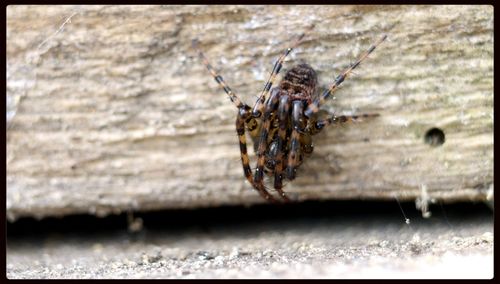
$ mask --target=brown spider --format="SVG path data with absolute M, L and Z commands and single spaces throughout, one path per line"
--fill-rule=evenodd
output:
M 379 114 L 363 114 L 350 116 L 330 114 L 328 118 L 322 119 L 316 118 L 320 107 L 361 62 L 381 43 L 388 37 L 384 35 L 337 77 L 331 87 L 320 96 L 315 93 L 317 82 L 317 75 L 314 69 L 307 64 L 299 64 L 288 70 L 277 87 L 271 88 L 279 72 L 286 57 L 302 40 L 306 33 L 302 33 L 298 38 L 278 59 L 275 64 L 269 79 L 253 108 L 242 102 L 224 81 L 222 77 L 214 70 L 203 53 L 198 47 L 197 39 L 193 40 L 193 48 L 197 51 L 200 58 L 217 83 L 222 87 L 238 110 L 236 121 L 236 129 L 239 140 L 242 164 L 245 177 L 265 200 L 276 202 L 275 198 L 269 193 L 263 181 L 264 172 L 271 177 L 274 173 L 274 187 L 284 201 L 290 201 L 282 189 L 285 178 L 291 181 L 295 179 L 297 169 L 302 163 L 305 157 L 313 152 L 312 136 L 320 132 L 328 125 L 355 121 L 360 118 L 375 117 Z M 245 129 L 249 130 L 257 156 L 257 163 L 254 175 L 250 166 L 245 133 Z

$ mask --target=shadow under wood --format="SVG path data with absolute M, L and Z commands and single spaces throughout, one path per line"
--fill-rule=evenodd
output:
M 13 223 L 7 222 L 7 245 L 21 244 L 26 241 L 43 241 L 49 239 L 96 239 L 100 238 L 150 242 L 160 236 L 179 237 L 194 234 L 208 234 L 212 237 L 237 236 L 255 236 L 262 232 L 270 232 L 283 233 L 289 231 L 302 232 L 306 233 L 316 230 L 332 229 L 337 232 L 355 229 L 361 232 L 389 228 L 407 234 L 412 234 L 422 228 L 433 230 L 454 230 L 465 225 L 485 222 L 493 224 L 493 213 L 484 203 L 433 204 L 428 210 L 433 214 L 428 218 L 423 218 L 421 212 L 415 208 L 415 203 L 405 202 L 399 206 L 397 202 L 329 201 L 327 202 L 308 202 L 278 206 L 270 205 L 259 205 L 248 208 L 242 207 L 224 207 L 194 210 L 173 210 L 117 215 L 100 218 L 89 215 L 75 215 L 62 218 L 47 218 L 39 221 L 32 218 L 23 218 Z M 140 221 L 140 226 L 134 229 L 131 221 Z M 405 218 L 409 218 L 409 224 L 405 223 Z

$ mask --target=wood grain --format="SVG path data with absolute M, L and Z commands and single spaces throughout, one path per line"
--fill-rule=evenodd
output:
M 262 89 L 274 62 L 290 40 L 313 22 L 316 26 L 286 61 L 284 69 L 304 60 L 317 70 L 322 88 L 328 87 L 337 74 L 383 33 L 389 37 L 341 88 L 324 108 L 342 114 L 377 112 L 380 117 L 344 127 L 331 127 L 316 137 L 314 153 L 299 170 L 299 178 L 284 188 L 296 200 L 321 199 L 393 199 L 396 195 L 400 200 L 481 201 L 491 197 L 493 186 L 493 6 L 108 6 L 7 6 L 7 215 L 10 220 L 25 216 L 41 217 L 85 213 L 101 216 L 124 211 L 206 207 L 227 204 L 254 204 L 264 202 L 245 181 L 239 159 L 238 142 L 234 125 L 236 110 L 206 71 L 190 47 L 191 40 L 196 37 L 214 66 L 245 102 L 252 105 Z M 425 133 L 436 126 L 447 136 L 444 145 L 434 147 L 425 143 Z

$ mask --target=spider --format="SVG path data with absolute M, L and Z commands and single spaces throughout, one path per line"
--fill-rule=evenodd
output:
M 274 188 L 285 202 L 291 201 L 283 190 L 283 181 L 286 179 L 291 181 L 295 179 L 297 170 L 305 158 L 313 152 L 312 136 L 318 134 L 329 125 L 340 124 L 365 118 L 378 116 L 378 114 L 340 115 L 330 114 L 326 119 L 319 119 L 318 114 L 320 107 L 338 89 L 340 85 L 362 61 L 381 43 L 388 37 L 384 35 L 367 49 L 359 58 L 336 77 L 333 84 L 320 95 L 316 93 L 316 87 L 318 83 L 316 71 L 309 65 L 304 63 L 294 66 L 286 72 L 282 79 L 276 87 L 272 88 L 286 58 L 295 47 L 302 41 L 308 30 L 315 26 L 312 26 L 300 35 L 282 54 L 275 63 L 270 76 L 260 96 L 252 108 L 241 100 L 214 69 L 198 46 L 198 39 L 193 39 L 192 44 L 202 62 L 238 110 L 236 120 L 236 131 L 239 139 L 240 153 L 244 174 L 249 183 L 254 187 L 263 198 L 271 202 L 278 202 L 276 198 L 269 193 L 268 189 L 264 184 L 264 174 L 274 178 Z M 247 147 L 246 134 L 247 129 L 252 139 L 257 159 L 255 172 L 252 173 Z

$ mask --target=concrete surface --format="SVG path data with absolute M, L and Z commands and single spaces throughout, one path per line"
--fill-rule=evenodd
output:
M 271 211 L 251 219 L 245 217 L 255 211 L 235 211 L 215 216 L 213 220 L 196 214 L 192 219 L 203 218 L 199 221 L 180 220 L 176 225 L 169 224 L 180 216 L 166 215 L 153 222 L 144 217 L 143 226 L 129 227 L 137 233 L 127 232 L 126 228 L 112 229 L 102 232 L 84 229 L 79 231 L 18 234 L 9 236 L 7 250 L 7 275 L 8 279 L 69 278 L 491 278 L 493 274 L 493 219 L 490 209 L 481 211 L 431 208 L 432 217 L 424 219 L 417 210 L 405 208 L 408 225 L 396 204 L 390 203 L 395 210 L 382 213 L 366 212 L 362 214 L 344 213 L 300 217 L 286 208 L 282 211 Z M 276 213 L 282 212 L 292 217 L 280 216 Z

